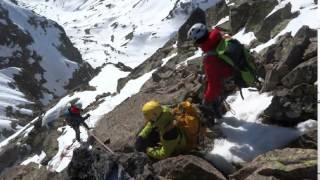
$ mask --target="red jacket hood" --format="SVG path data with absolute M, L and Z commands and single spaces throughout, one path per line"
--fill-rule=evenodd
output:
M 219 30 L 216 28 L 214 29 L 210 32 L 209 31 L 209 36 L 207 40 L 206 40 L 201 44 L 200 45 L 200 49 L 201 47 L 202 51 L 207 52 L 210 50 L 212 50 L 217 46 L 221 39 L 221 37 L 220 30 Z

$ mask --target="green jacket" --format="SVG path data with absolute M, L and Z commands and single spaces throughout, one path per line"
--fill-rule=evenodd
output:
M 162 112 L 160 116 L 157 120 L 156 122 L 152 123 L 153 122 L 148 122 L 139 134 L 138 136 L 142 137 L 143 138 L 147 138 L 148 136 L 151 132 L 153 128 L 157 128 L 159 130 L 161 145 L 158 147 L 148 147 L 146 151 L 149 156 L 155 159 L 163 159 L 172 155 L 172 154 L 181 152 L 185 150 L 186 148 L 186 136 L 182 129 L 178 127 L 168 128 L 172 125 L 174 118 L 168 107 L 164 106 L 162 106 L 163 111 Z

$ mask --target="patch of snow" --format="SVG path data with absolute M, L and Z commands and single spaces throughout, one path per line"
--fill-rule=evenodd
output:
M 6 20 L 2 19 L 0 19 L 0 24 L 4 25 L 8 25 L 7 24 Z
M 43 96 L 40 100 L 42 104 L 47 105 L 48 105 L 53 98 L 54 98 L 53 95 L 45 92 L 41 93 L 43 94 Z
M 35 78 L 38 82 L 41 81 L 42 77 L 43 76 L 39 73 L 38 73 L 34 75 Z
M 0 57 L 5 58 L 5 57 L 9 57 L 13 56 L 13 54 L 17 52 L 21 52 L 22 51 L 21 47 L 16 44 L 15 43 L 13 47 L 0 45 Z
M 63 134 L 57 139 L 58 141 L 59 149 L 56 155 L 49 161 L 48 165 L 48 169 L 51 171 L 61 172 L 61 171 L 67 167 L 71 160 L 73 154 L 73 150 L 76 148 L 80 147 L 80 144 L 76 141 L 74 142 L 75 133 L 73 129 L 69 126 L 65 126 L 64 129 Z
M 7 113 L 8 108 L 11 108 L 13 112 L 17 109 L 21 109 L 17 106 L 22 106 L 28 104 L 33 104 L 25 98 L 24 94 L 14 87 L 12 87 L 8 84 L 15 84 L 14 76 L 20 74 L 21 70 L 21 69 L 13 67 L 8 67 L 10 68 L 5 68 L 0 70 L 0 119 L 6 122 L 15 121 L 17 120 L 14 118 L 5 117 Z M 12 129 L 10 125 L 10 127 L 6 126 L 5 127 L 3 123 L 0 123 L 0 129 L 4 129 L 16 131 L 18 129 Z M 24 112 L 28 113 L 32 113 L 32 111 L 28 109 L 23 109 Z M 0 141 L 4 140 L 1 137 Z
M 302 134 L 305 133 L 312 128 L 316 126 L 316 121 L 312 120 L 301 123 L 295 128 L 288 128 L 271 125 L 262 124 L 259 118 L 259 114 L 268 107 L 271 102 L 272 97 L 266 93 L 260 94 L 257 92 L 251 92 L 244 88 L 244 100 L 241 99 L 239 93 L 234 96 L 229 97 L 226 101 L 230 103 L 232 111 L 236 114 L 229 112 L 222 118 L 217 120 L 217 123 L 220 124 L 219 128 L 226 137 L 214 140 L 214 149 L 205 157 L 214 163 L 217 168 L 224 172 L 229 173 L 233 171 L 231 163 L 241 163 L 250 161 L 259 155 L 271 150 L 283 147 L 293 140 L 297 138 Z
M 103 68 L 102 68 L 101 72 L 89 82 L 89 85 L 97 88 L 96 90 L 98 91 L 97 94 L 104 92 L 108 92 L 112 93 L 116 92 L 117 88 L 118 79 L 125 77 L 130 73 L 128 72 L 124 72 L 119 69 L 113 65 L 107 65 Z
M 40 162 L 46 157 L 46 153 L 43 151 L 42 150 L 40 155 L 37 155 L 37 154 L 27 159 L 20 164 L 23 165 L 27 165 L 32 162 L 35 163 L 39 164 L 39 169 L 41 166 Z
M 315 120 L 310 119 L 310 120 L 305 121 L 300 123 L 297 125 L 297 129 L 303 134 L 307 133 L 308 132 L 312 129 L 316 128 L 317 130 L 318 122 Z
M 24 108 L 20 108 L 19 110 L 18 108 L 19 113 L 26 115 L 31 116 L 33 115 L 33 111 L 29 109 Z
M 175 53 L 171 54 L 171 55 L 167 57 L 162 59 L 162 65 L 160 66 L 163 66 L 171 59 L 176 56 L 177 56 L 177 53 Z
M 215 28 L 213 27 L 218 26 L 227 22 L 230 20 L 229 16 L 227 16 L 225 17 L 221 19 L 220 19 L 218 23 L 216 23 L 216 25 L 211 28 Z
M 6 146 L 11 141 L 20 136 L 22 136 L 29 132 L 34 128 L 33 124 L 38 120 L 38 117 L 34 119 L 29 123 L 25 126 L 20 129 L 12 135 L 4 140 L 0 142 L 0 152 L 2 148 L 2 147 Z
M 202 50 L 199 48 L 198 48 L 197 52 L 196 50 L 193 56 L 188 57 L 185 61 L 181 62 L 180 63 L 176 65 L 176 69 L 181 67 L 182 66 L 187 66 L 188 61 L 193 60 L 193 59 L 201 57 L 203 54 Z
M 238 40 L 243 44 L 248 45 L 254 40 L 256 39 L 256 38 L 253 32 L 249 32 L 245 33 L 245 28 L 242 29 L 236 34 L 232 36 L 234 38 Z
M 260 94 L 257 89 L 247 88 L 243 88 L 242 91 L 244 98 L 243 100 L 241 96 L 239 91 L 234 95 L 229 96 L 226 100 L 230 105 L 232 112 L 230 111 L 226 113 L 225 117 L 234 117 L 238 119 L 242 119 L 247 121 L 248 122 L 255 122 L 260 121 L 259 117 L 260 113 L 268 107 L 271 103 L 273 96 L 269 95 L 268 93 L 264 93 Z

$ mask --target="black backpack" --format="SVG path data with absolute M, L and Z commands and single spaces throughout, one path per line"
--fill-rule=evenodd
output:
M 240 92 L 242 97 L 244 97 L 242 95 L 241 88 L 254 87 L 255 87 L 258 81 L 259 83 L 253 56 L 250 54 L 249 50 L 244 47 L 238 40 L 229 38 L 225 38 L 227 39 L 222 39 L 215 49 L 206 53 L 206 56 L 215 56 L 217 57 L 233 68 L 234 72 L 234 77 L 236 85 L 240 88 Z

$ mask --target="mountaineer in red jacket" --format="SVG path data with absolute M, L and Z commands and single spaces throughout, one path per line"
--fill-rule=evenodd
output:
M 206 78 L 206 87 L 203 99 L 203 105 L 212 108 L 217 118 L 221 118 L 222 115 L 220 110 L 219 110 L 224 98 L 222 95 L 225 81 L 233 77 L 233 69 L 228 65 L 224 62 L 215 56 L 205 56 L 203 60 L 203 65 Z M 210 51 L 214 50 L 219 43 L 223 36 L 221 32 L 218 28 L 214 28 L 209 32 L 207 28 L 203 23 L 197 23 L 192 26 L 188 32 L 188 39 L 192 40 L 196 46 L 200 47 L 203 52 L 206 53 Z

